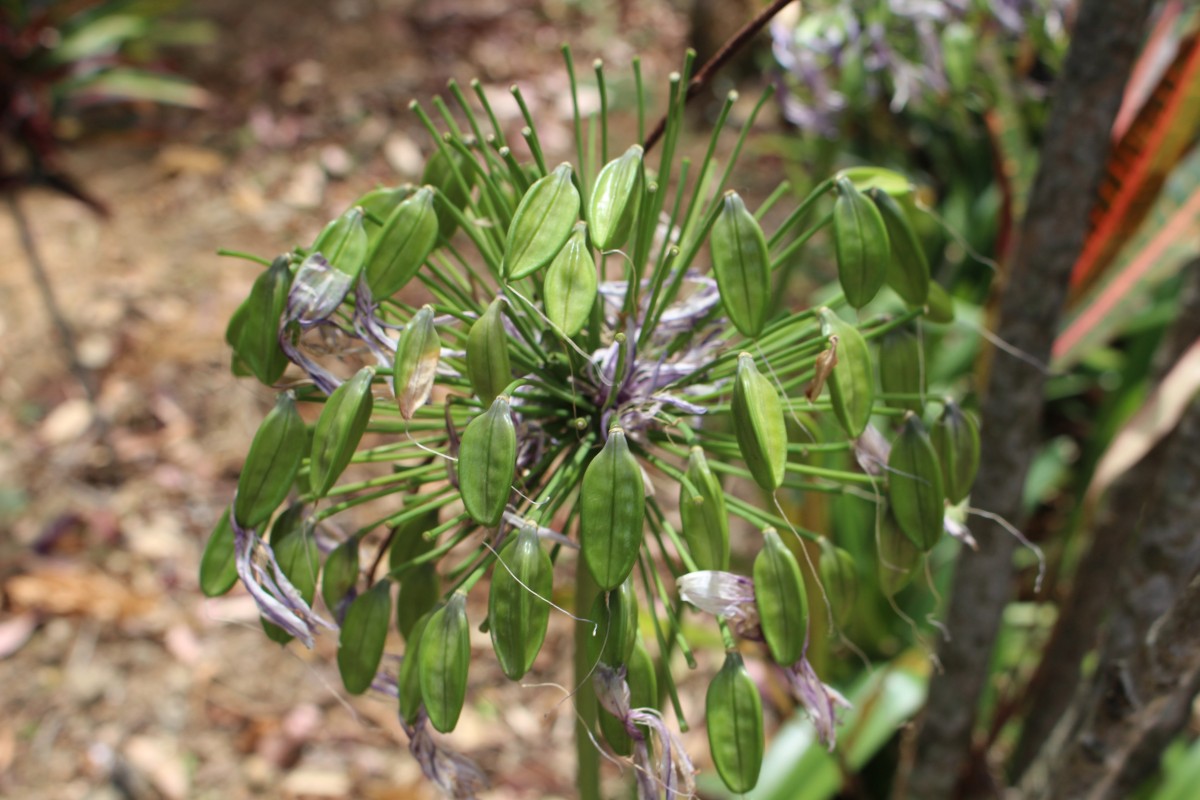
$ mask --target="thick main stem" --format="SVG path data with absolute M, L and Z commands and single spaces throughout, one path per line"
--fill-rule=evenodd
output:
M 1066 64 L 1055 88 L 1056 93 L 1040 156 L 1040 164 L 1015 254 L 1003 285 L 996 334 L 1043 364 L 1049 360 L 1053 338 L 1046 333 L 1057 330 L 1070 272 L 1086 238 L 1089 217 L 1111 145 L 1111 129 L 1152 3 L 1148 0 L 1089 0 L 1081 5 Z M 938 655 L 946 670 L 934 677 L 913 750 L 913 762 L 904 767 L 894 796 L 930 800 L 973 795 L 970 756 L 977 711 L 1004 609 L 1010 600 L 1014 539 L 995 522 L 984 521 L 975 532 L 980 545 L 979 553 L 964 552 L 958 563 L 946 622 L 952 638 L 941 645 Z M 972 504 L 1009 519 L 1019 519 L 1026 474 L 1037 446 L 1046 374 L 1022 360 L 998 356 L 992 361 L 983 401 L 982 460 Z

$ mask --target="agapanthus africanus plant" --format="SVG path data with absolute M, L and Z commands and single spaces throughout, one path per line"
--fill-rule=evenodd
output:
M 669 113 L 656 166 L 636 143 L 617 154 L 609 145 L 606 83 L 598 65 L 600 112 L 585 123 L 576 110 L 576 163 L 547 164 L 533 121 L 516 87 L 531 163 L 519 163 L 478 83 L 479 113 L 456 84 L 449 85 L 467 128 L 437 99 L 443 131 L 418 103 L 412 108 L 437 144 L 420 187 L 379 188 L 363 196 L 311 243 L 268 262 L 228 329 L 236 369 L 274 387 L 293 363 L 305 377 L 281 394 L 251 443 L 234 502 L 208 543 L 200 573 L 205 592 L 219 595 L 240 580 L 256 599 L 271 639 L 311 643 L 322 628 L 339 637 L 338 666 L 347 691 L 394 694 L 413 751 L 429 778 L 453 796 L 470 797 L 484 783 L 479 770 L 430 735 L 453 731 L 466 699 L 470 624 L 487 628 L 503 674 L 518 681 L 531 669 L 543 643 L 557 587 L 574 571 L 579 691 L 594 691 L 600 710 L 581 734 L 633 763 L 640 797 L 691 796 L 696 769 L 659 708 L 670 697 L 680 726 L 686 725 L 671 672 L 660 665 L 687 642 L 679 620 L 687 604 L 715 616 L 725 645 L 724 666 L 710 679 L 705 718 L 715 770 L 734 793 L 756 785 L 764 747 L 762 700 L 743 658 L 762 659 L 775 667 L 832 748 L 843 697 L 821 680 L 807 659 L 810 612 L 824 614 L 852 595 L 857 566 L 820 532 L 798 528 L 778 498 L 804 492 L 854 492 L 878 503 L 880 561 L 895 588 L 943 534 L 946 504 L 964 501 L 979 457 L 974 423 L 949 401 L 926 404 L 917 323 L 953 314 L 949 299 L 935 282 L 909 219 L 918 212 L 907 179 L 873 167 L 847 170 L 819 184 L 768 236 L 759 222 L 787 193 L 782 188 L 754 211 L 727 185 L 754 115 L 745 121 L 728 165 L 718 169 L 713 153 L 734 99 L 726 103 L 702 162 L 676 157 L 689 63 L 670 79 Z M 842 292 L 819 308 L 772 313 L 773 277 L 821 227 L 832 229 Z M 731 573 L 731 516 L 762 532 L 737 548 L 759 550 L 749 575 Z M 406 644 L 398 670 L 382 659 L 393 618 Z M 812 454 L 853 455 L 862 471 L 815 466 Z M 487 591 L 487 618 L 469 620 L 467 596 Z M 862 310 L 882 292 L 894 313 L 879 315 Z M 387 468 L 371 477 L 342 477 L 349 466 Z M 349 376 L 345 363 L 353 354 L 373 362 Z M 819 567 L 808 560 L 805 540 L 821 543 Z M 301 403 L 321 406 L 312 426 L 300 414 Z M 802 560 L 821 594 L 809 600 Z M 642 639 L 653 630 L 658 664 Z M 638 107 L 644 97 L 635 61 Z

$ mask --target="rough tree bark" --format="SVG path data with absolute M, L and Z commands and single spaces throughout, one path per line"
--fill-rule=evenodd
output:
M 1122 800 L 1156 768 L 1163 749 L 1188 721 L 1194 697 L 1200 689 L 1200 573 L 1194 572 L 1173 604 L 1143 633 L 1136 648 L 1124 662 L 1105 660 L 1088 690 L 1080 694 L 1021 783 L 1018 794 L 1024 800 L 1052 800 L 1069 797 L 1084 800 Z M 1200 410 L 1193 406 L 1190 433 L 1180 431 L 1179 442 L 1187 439 L 1194 454 L 1200 443 Z M 1189 518 L 1193 532 L 1197 517 Z
M 1028 691 L 1025 705 L 1027 712 L 1009 772 L 1018 779 L 1032 763 L 1077 693 L 1083 657 L 1101 642 L 1101 620 L 1119 603 L 1109 626 L 1109 650 L 1114 658 L 1123 659 L 1136 647 L 1141 631 L 1166 610 L 1166 605 L 1180 585 L 1195 566 L 1200 552 L 1200 541 L 1170 541 L 1173 532 L 1166 532 L 1168 541 L 1160 547 L 1162 511 L 1192 511 L 1195 530 L 1195 509 L 1178 509 L 1178 502 L 1197 495 L 1198 486 L 1178 487 L 1181 455 L 1174 436 L 1167 436 L 1113 486 L 1098 518 L 1089 548 L 1081 560 L 1069 594 L 1060 608 L 1059 618 Z M 1153 383 L 1157 384 L 1200 335 L 1200 260 L 1191 263 L 1179 315 L 1156 358 Z M 1163 497 L 1163 480 L 1180 490 L 1190 490 L 1185 496 Z M 1118 577 L 1131 555 L 1136 556 L 1134 576 Z M 1139 531 L 1146 532 L 1136 553 L 1130 551 Z M 1113 587 L 1134 589 L 1131 594 L 1113 592 Z M 1174 557 L 1163 563 L 1159 557 L 1169 551 Z M 1157 573 L 1163 565 L 1170 571 L 1166 576 Z M 1140 585 L 1150 591 L 1137 591 Z
M 1111 141 L 1111 127 L 1149 15 L 1152 0 L 1085 0 L 1080 8 L 1068 56 L 1058 82 L 1041 152 L 1039 169 L 1002 293 L 997 335 L 1041 362 L 1048 362 L 1071 268 L 1081 249 Z M 931 681 L 929 700 L 917 730 L 912 760 L 898 782 L 895 796 L 931 800 L 953 797 L 966 774 L 978 704 L 1002 613 L 1010 598 L 1014 539 L 994 522 L 985 521 L 974 531 L 981 550 L 959 558 L 946 622 L 953 638 L 938 649 L 944 672 Z M 1025 476 L 1037 443 L 1045 374 L 1021 360 L 999 356 L 991 364 L 982 406 L 982 462 L 971 503 L 1010 519 L 1018 519 Z

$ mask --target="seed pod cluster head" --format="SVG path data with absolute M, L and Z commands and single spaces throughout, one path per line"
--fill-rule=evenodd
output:
M 694 628 L 679 625 L 678 601 L 720 618 L 724 663 L 707 692 L 708 732 L 717 772 L 732 792 L 756 785 L 763 751 L 762 703 L 742 656 L 772 662 L 804 704 L 831 697 L 806 659 L 809 614 L 806 581 L 820 580 L 841 626 L 861 593 L 898 591 L 942 533 L 944 502 L 962 503 L 978 468 L 978 434 L 972 419 L 951 403 L 927 436 L 921 351 L 910 331 L 923 331 L 934 364 L 941 337 L 927 321 L 953 319 L 951 297 L 930 278 L 909 180 L 893 171 L 857 166 L 820 183 L 788 214 L 784 186 L 758 207 L 728 187 L 750 185 L 711 159 L 685 166 L 675 117 L 651 159 L 640 144 L 612 149 L 606 119 L 608 88 L 599 73 L 600 118 L 575 131 L 579 164 L 549 162 L 528 105 L 514 87 L 526 148 L 510 141 L 479 84 L 480 112 L 453 83 L 455 108 L 438 103 L 438 115 L 413 107 L 435 144 L 419 186 L 381 186 L 360 196 L 310 243 L 297 243 L 263 270 L 226 331 L 236 373 L 290 385 L 255 433 L 231 506 L 211 537 L 201 562 L 200 587 L 215 596 L 241 580 L 256 601 L 271 639 L 309 644 L 322 629 L 337 629 L 341 678 L 351 694 L 397 685 L 399 709 L 423 765 L 461 769 L 464 762 L 430 750 L 429 730 L 452 731 L 466 702 L 470 647 L 468 612 L 487 598 L 486 631 L 501 671 L 518 681 L 536 668 L 563 579 L 578 578 L 573 613 L 596 624 L 596 636 L 580 636 L 574 663 L 598 664 L 603 737 L 665 792 L 684 796 L 694 787 L 689 761 L 658 711 L 663 697 L 677 697 L 671 651 L 704 665 Z M 802 310 L 785 290 L 802 283 L 796 271 L 824 255 L 802 249 L 831 232 L 839 281 L 825 307 Z M 865 513 L 844 525 L 824 500 L 839 493 L 883 519 L 876 553 L 865 534 Z M 737 536 L 766 526 L 760 550 L 749 564 Z M 797 557 L 820 541 L 819 575 L 804 575 Z M 639 623 L 656 633 L 662 663 L 656 665 L 640 640 Z M 403 661 L 382 657 L 393 623 L 403 639 Z M 831 738 L 835 714 L 824 707 L 820 736 Z M 836 516 L 839 549 L 820 526 Z

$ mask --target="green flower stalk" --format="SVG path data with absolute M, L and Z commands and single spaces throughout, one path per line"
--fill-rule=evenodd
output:
M 867 259 L 889 255 L 884 226 L 839 225 L 842 284 L 855 286 L 854 313 L 839 294 L 819 309 L 773 313 L 771 295 L 801 248 L 835 217 L 813 211 L 852 198 L 860 217 L 875 219 L 874 198 L 912 191 L 902 175 L 860 166 L 821 183 L 771 232 L 761 223 L 787 186 L 754 210 L 728 186 L 740 150 L 770 90 L 743 124 L 728 164 L 720 169 L 714 155 L 733 95 L 700 163 L 676 157 L 688 70 L 671 76 L 668 115 L 658 159 L 636 144 L 609 161 L 607 106 L 587 121 L 576 110 L 575 162 L 549 166 L 520 91 L 512 90 L 528 126 L 522 132 L 531 160 L 522 164 L 477 82 L 472 86 L 481 111 L 454 82 L 449 89 L 460 118 L 440 98 L 434 102 L 441 127 L 419 103 L 413 109 L 437 146 L 421 187 L 382 187 L 363 196 L 311 244 L 273 260 L 229 326 L 235 371 L 274 383 L 288 362 L 300 372 L 247 455 L 248 476 L 206 553 L 203 587 L 224 592 L 238 575 L 270 624 L 310 646 L 320 628 L 339 629 L 346 684 L 360 691 L 368 687 L 397 695 L 412 747 L 428 776 L 453 796 L 469 797 L 482 784 L 464 757 L 436 750 L 425 728 L 452 731 L 466 700 L 468 624 L 486 623 L 504 671 L 515 680 L 535 665 L 556 586 L 573 569 L 585 633 L 600 628 L 620 636 L 592 660 L 603 663 L 596 689 L 611 723 L 596 729 L 595 696 L 579 698 L 591 730 L 619 739 L 612 748 L 633 754 L 640 796 L 691 792 L 693 766 L 655 708 L 630 708 L 629 693 L 644 694 L 645 648 L 638 650 L 637 678 L 624 682 L 639 620 L 649 619 L 664 663 L 678 646 L 692 658 L 679 618 L 684 596 L 696 603 L 702 574 L 712 589 L 726 588 L 704 607 L 716 615 L 729 653 L 795 661 L 808 645 L 808 601 L 788 540 L 821 538 L 789 521 L 780 499 L 796 492 L 852 493 L 883 502 L 891 475 L 885 433 L 919 404 L 876 388 L 873 344 L 894 328 L 920 321 L 924 306 L 907 306 L 883 281 L 859 282 Z M 302 577 L 263 534 L 288 495 L 304 510 L 295 535 L 317 541 L 324 559 L 322 597 L 335 608 L 312 610 L 314 569 Z M 731 517 L 772 530 L 770 562 L 754 568 L 772 590 L 756 599 L 752 581 L 729 573 Z M 778 666 L 792 672 L 825 740 L 833 742 L 833 705 L 805 660 Z M 756 735 L 761 746 L 761 704 L 748 697 L 744 672 L 737 672 L 735 729 Z M 398 676 L 382 658 L 394 585 L 398 620 L 407 645 Z M 323 405 L 311 441 L 293 405 Z M 842 453 L 846 468 L 816 466 L 809 452 Z M 757 781 L 757 762 L 738 763 L 736 784 Z M 670 670 L 657 670 L 686 730 Z M 731 753 L 725 730 L 709 729 L 715 748 Z M 922 476 L 904 476 L 939 506 Z M 340 359 L 370 360 L 352 376 Z M 488 593 L 488 619 L 470 619 Z M 685 504 L 677 528 L 671 505 Z

